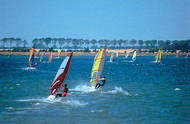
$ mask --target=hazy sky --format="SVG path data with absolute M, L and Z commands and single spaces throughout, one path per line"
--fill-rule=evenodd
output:
M 0 39 L 7 37 L 21 38 L 26 40 L 29 42 L 36 38 L 44 38 L 48 37 L 57 38 L 72 38 L 95 39 L 106 39 L 110 40 L 117 39 L 115 40 L 124 39 L 129 40 L 133 39 L 140 40 L 183 40 L 190 39 L 190 0 L 0 0 Z

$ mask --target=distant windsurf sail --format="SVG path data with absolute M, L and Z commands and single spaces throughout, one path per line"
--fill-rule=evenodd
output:
M 189 51 L 186 55 L 186 59 L 189 55 Z
M 45 52 L 44 52 L 41 57 L 40 60 L 41 61 L 45 60 L 44 59 Z
M 155 60 L 156 62 L 161 61 L 161 53 L 160 49 L 159 49 L 156 54 L 155 56 Z
M 34 47 L 31 48 L 33 49 L 31 49 L 29 58 L 28 63 L 30 67 L 34 67 L 38 64 L 34 61 Z
M 113 62 L 114 58 L 114 53 L 112 53 L 110 58 L 110 62 Z
M 117 51 L 116 56 L 117 58 L 119 53 Z
M 52 56 L 52 52 L 51 50 L 49 57 L 49 62 L 52 62 L 53 61 Z
M 134 51 L 132 59 L 133 62 L 136 61 L 136 51 Z
M 68 73 L 70 66 L 72 58 L 73 53 L 71 53 L 67 55 L 60 66 L 57 72 L 53 82 L 50 89 L 51 91 L 51 95 L 55 95 L 57 92 L 58 88 L 60 88 L 64 82 L 65 79 Z
M 106 52 L 106 43 L 105 46 L 99 50 L 99 51 L 96 55 L 94 59 L 94 61 L 91 73 L 90 82 L 91 85 L 94 86 L 98 83 L 98 79 L 101 77 L 104 65 L 105 58 Z
M 37 52 L 37 57 L 39 57 L 39 55 L 40 51 Z
M 128 55 L 128 51 L 125 56 L 126 60 L 127 59 L 129 54 Z
M 61 52 L 58 52 L 58 58 L 60 58 Z

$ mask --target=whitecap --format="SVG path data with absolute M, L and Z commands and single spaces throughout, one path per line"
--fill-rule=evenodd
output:
M 16 109 L 12 107 L 6 107 L 8 108 L 4 108 L 7 109 L 9 111 L 14 111 Z
M 122 89 L 123 88 L 118 87 L 114 87 L 114 90 L 108 91 L 104 93 L 109 93 L 113 94 L 122 93 L 125 95 L 129 95 L 130 94 Z
M 37 68 L 34 67 L 27 67 L 23 68 L 20 69 L 24 70 L 33 70 Z
M 151 63 L 160 63 L 160 61 L 156 62 L 157 61 L 151 61 Z
M 135 94 L 134 96 L 139 96 L 139 94 Z
M 49 61 L 44 61 L 41 63 L 49 63 Z
M 65 104 L 73 106 L 85 106 L 89 104 L 85 102 L 81 102 L 77 100 L 66 100 L 62 103 Z
M 21 84 L 16 84 L 18 86 Z
M 182 90 L 179 88 L 175 88 L 175 91 Z
M 70 91 L 75 91 L 87 93 L 88 92 L 93 92 L 97 90 L 93 87 L 85 84 L 86 85 L 81 85 L 81 84 L 77 86 L 73 89 L 70 89 Z
M 49 103 L 53 103 L 47 99 L 49 98 L 47 97 L 42 97 L 44 98 L 39 98 L 25 99 L 21 99 L 17 101 L 24 102 L 40 102 Z

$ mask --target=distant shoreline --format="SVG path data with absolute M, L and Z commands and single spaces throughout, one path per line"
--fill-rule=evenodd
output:
M 30 53 L 28 52 L 0 52 L 0 56 L 9 56 L 9 54 L 12 56 L 29 56 Z M 91 53 L 83 52 L 73 52 L 73 56 L 95 56 L 96 54 L 96 52 L 89 52 Z M 155 56 L 155 53 L 151 53 L 148 52 L 144 53 L 137 53 L 137 56 Z M 177 56 L 177 53 L 172 53 L 162 52 L 162 56 Z M 61 56 L 65 56 L 71 52 L 61 52 Z M 118 56 L 125 56 L 126 53 L 119 53 Z M 179 56 L 184 56 L 187 54 L 185 53 L 179 53 Z M 58 54 L 58 52 L 53 52 L 53 56 L 57 56 Z M 49 56 L 49 52 L 47 52 L 46 51 L 45 56 Z M 112 54 L 110 53 L 106 53 L 106 55 L 110 56 Z M 39 55 L 41 56 L 43 52 L 39 52 L 41 53 Z M 132 54 L 133 53 L 128 54 L 131 56 Z M 36 51 L 35 54 L 36 55 L 37 55 Z

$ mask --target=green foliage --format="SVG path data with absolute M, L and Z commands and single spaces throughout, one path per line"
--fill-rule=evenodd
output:
M 139 48 L 137 52 L 140 53 L 143 51 L 140 49 Z
M 73 51 L 68 49 L 67 52 L 71 52 Z
M 86 49 L 85 47 L 84 52 L 90 52 L 90 51 L 87 47 Z
M 53 47 L 51 47 L 50 49 L 49 47 L 49 52 L 51 52 L 52 51 L 53 53 Z
M 93 51 L 93 52 L 97 52 L 95 48 Z
M 153 53 L 159 50 L 155 48 L 151 48 L 150 50 L 149 48 L 149 53 Z

